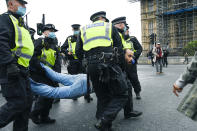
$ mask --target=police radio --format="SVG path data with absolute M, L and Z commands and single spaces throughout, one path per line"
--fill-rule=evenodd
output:
M 37 23 L 37 33 L 40 37 L 42 35 L 42 31 L 45 24 L 45 14 L 43 14 L 42 19 L 42 23 Z

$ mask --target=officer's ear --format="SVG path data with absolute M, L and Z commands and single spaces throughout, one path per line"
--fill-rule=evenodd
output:
M 12 7 L 14 5 L 13 0 L 8 0 L 7 2 L 6 0 L 7 7 Z
M 7 7 L 9 11 L 13 11 L 13 13 L 16 9 L 14 1 L 15 2 L 14 0 L 8 0 L 7 3 Z

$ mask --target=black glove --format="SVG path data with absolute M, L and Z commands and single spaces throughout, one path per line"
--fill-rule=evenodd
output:
M 44 68 L 41 67 L 43 66 L 39 65 L 38 68 L 38 72 L 44 75 L 46 74 L 44 73 L 46 73 Z M 40 62 L 44 64 L 46 63 L 42 62 Z
M 7 65 L 7 73 L 8 79 L 12 78 L 10 79 L 14 78 L 17 78 L 18 77 L 20 73 L 20 69 L 18 68 L 17 64 L 12 63 L 12 64 Z

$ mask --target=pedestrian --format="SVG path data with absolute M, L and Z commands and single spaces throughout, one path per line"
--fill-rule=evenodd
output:
M 38 38 L 34 43 L 35 47 L 35 52 L 30 63 L 30 78 L 37 82 L 49 85 L 49 86 L 58 87 L 58 83 L 55 82 L 51 80 L 46 76 L 45 72 L 42 68 L 40 64 L 40 62 L 57 72 L 61 72 L 60 58 L 59 51 L 57 47 L 58 42 L 56 37 L 55 32 L 57 32 L 58 31 L 53 24 L 46 24 L 43 28 L 42 30 L 44 38 L 42 37 Z M 49 117 L 49 114 L 52 107 L 53 99 L 48 98 L 40 96 L 39 96 L 35 102 L 35 105 L 31 113 L 31 117 L 32 121 L 36 124 L 50 124 L 55 123 L 56 120 Z
M 185 63 L 188 64 L 189 62 L 188 58 L 188 54 L 187 51 L 184 55 L 185 59 L 183 63 L 184 65 Z
M 157 74 L 159 74 L 163 73 L 162 70 L 162 61 L 163 53 L 162 49 L 160 45 L 160 43 L 157 43 L 155 47 L 154 46 L 152 53 L 154 54 L 154 58 L 153 61 L 154 61 L 156 66 L 156 70 Z
M 197 72 L 197 52 L 195 52 L 195 54 L 192 60 L 185 70 L 176 81 L 173 86 L 173 93 L 177 96 L 178 96 L 177 91 L 180 93 L 187 84 L 192 83 L 197 79 L 197 74 L 196 76 Z
M 76 54 L 79 59 L 82 59 L 84 55 L 88 62 L 88 72 L 90 76 L 91 81 L 96 94 L 99 105 L 99 108 L 97 104 L 97 111 L 100 107 L 103 109 L 98 111 L 96 115 L 98 121 L 95 126 L 98 129 L 102 131 L 107 131 L 111 130 L 112 122 L 116 117 L 119 112 L 125 105 L 128 99 L 127 90 L 128 88 L 125 74 L 122 71 L 121 67 L 123 67 L 124 59 L 124 54 L 122 48 L 122 44 L 121 39 L 116 28 L 110 23 L 106 23 L 106 12 L 102 11 L 93 14 L 90 19 L 93 23 L 82 27 L 78 38 L 76 49 Z
M 141 86 L 138 84 L 140 83 L 134 82 L 134 81 L 139 78 L 133 78 L 138 76 L 134 73 L 135 70 L 137 74 L 137 71 L 135 63 L 136 58 L 134 54 L 134 60 L 133 58 L 132 64 L 125 64 L 125 69 L 128 79 L 129 83 L 128 95 L 128 100 L 124 108 L 124 116 L 125 118 L 136 117 L 140 116 L 142 113 L 143 112 L 135 111 L 134 112 L 133 105 L 132 87 L 134 85 L 135 85 L 135 87 L 138 92 L 138 96 L 141 89 L 141 87 L 136 87 L 137 86 Z M 126 50 L 132 50 L 134 53 L 134 46 L 133 42 L 130 39 L 128 28 L 127 26 L 126 28 L 126 17 L 118 17 L 112 21 L 112 23 L 117 29 L 121 38 L 122 38 L 123 48 L 125 51 L 126 53 Z M 137 57 L 139 57 L 138 55 Z M 139 80 L 137 81 L 139 82 Z
M 28 124 L 29 114 L 31 110 L 32 102 L 32 93 L 30 89 L 29 74 L 29 62 L 33 54 L 34 50 L 34 46 L 29 33 L 24 23 L 23 17 L 26 12 L 26 6 L 27 2 L 23 0 L 6 0 L 7 7 L 8 11 L 0 16 L 0 74 L 0 82 L 2 90 L 2 95 L 5 97 L 6 103 L 0 107 L 0 128 L 4 127 L 13 121 L 13 131 L 28 131 Z
M 167 68 L 168 64 L 168 59 L 167 58 L 169 54 L 169 51 L 166 49 L 164 49 L 163 52 L 163 66 Z
M 193 84 L 193 85 L 188 93 L 184 98 L 180 104 L 178 108 L 178 112 L 179 111 L 187 116 L 193 120 L 197 121 L 197 112 L 196 114 L 197 106 L 196 108 L 197 98 L 196 100 L 197 92 L 196 94 L 197 90 L 197 52 L 195 52 L 195 54 L 192 60 L 187 66 L 187 67 L 184 71 L 176 81 L 173 86 L 173 92 L 177 97 L 179 92 L 180 93 L 181 93 L 184 87 L 188 84 Z
M 63 55 L 63 56 L 67 57 L 68 61 L 69 59 L 69 65 L 68 63 L 67 69 L 69 74 L 74 75 L 81 73 L 85 73 L 82 65 L 82 60 L 79 60 L 77 57 L 75 51 L 76 53 L 76 44 L 78 35 L 80 31 L 80 25 L 78 24 L 75 24 L 71 25 L 73 31 L 73 35 L 72 35 L 68 37 L 67 38 L 65 42 L 62 46 L 61 48 L 61 52 Z M 84 96 L 85 97 L 83 98 L 89 102 L 93 100 L 93 98 L 89 95 L 91 94 L 86 94 L 88 95 Z M 75 98 L 72 100 L 77 100 L 77 98 Z
M 151 63 L 154 68 L 155 63 L 153 59 L 154 59 L 154 54 L 152 53 L 153 49 L 153 47 L 149 53 L 151 59 Z

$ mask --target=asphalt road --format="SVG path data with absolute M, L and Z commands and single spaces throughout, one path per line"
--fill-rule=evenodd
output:
M 122 110 L 117 117 L 113 124 L 113 129 L 116 131 L 197 131 L 197 123 L 187 118 L 176 110 L 178 105 L 191 86 L 187 86 L 179 97 L 174 96 L 172 92 L 172 86 L 173 84 L 185 67 L 184 65 L 171 65 L 167 68 L 164 68 L 164 73 L 161 75 L 157 75 L 154 68 L 149 65 L 138 65 L 138 72 L 142 87 L 142 100 L 136 100 L 134 96 L 134 106 L 135 110 L 143 111 L 143 116 L 133 119 L 129 119 L 125 120 L 123 116 Z M 57 122 L 52 125 L 34 125 L 30 119 L 29 131 L 96 131 L 93 125 L 96 121 L 95 117 L 96 103 L 96 98 L 93 94 L 94 100 L 91 104 L 85 102 L 83 96 L 77 101 L 63 99 L 60 103 L 54 104 L 50 115 L 52 118 L 56 118 Z M 6 127 L 0 130 L 1 131 L 12 131 L 12 123 Z M 5 102 L 4 98 L 0 94 L 0 106 Z M 65 68 L 63 68 L 63 72 L 66 72 Z

